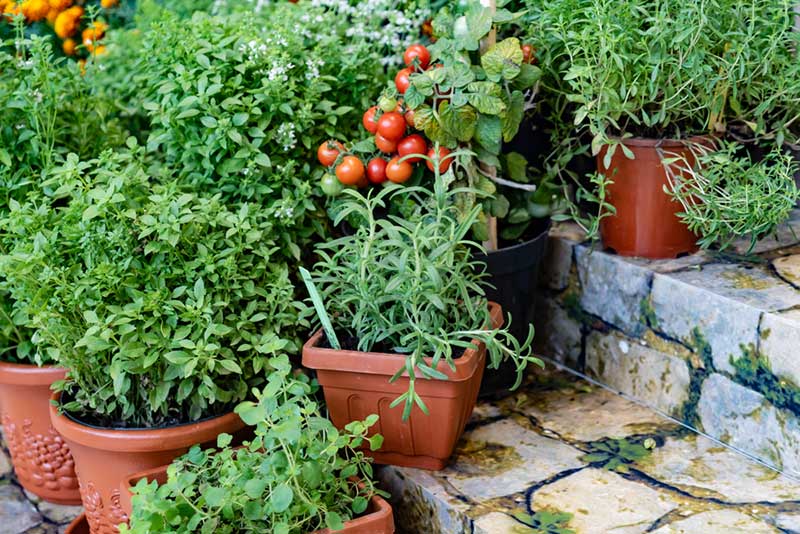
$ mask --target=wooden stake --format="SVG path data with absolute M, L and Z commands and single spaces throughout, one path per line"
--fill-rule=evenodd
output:
M 496 217 L 490 216 L 487 223 L 487 227 L 489 239 L 482 244 L 488 252 L 495 251 L 499 248 L 497 230 L 497 221 Z M 494 26 L 485 39 L 481 42 L 481 54 L 483 54 L 496 43 L 497 39 L 496 31 Z M 481 4 L 491 10 L 492 16 L 497 12 L 496 0 L 481 0 Z M 497 170 L 494 166 L 484 165 L 480 165 L 484 170 L 493 177 L 497 175 Z

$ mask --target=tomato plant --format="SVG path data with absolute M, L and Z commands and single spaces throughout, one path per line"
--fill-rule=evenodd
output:
M 401 157 L 413 154 L 425 155 L 427 153 L 428 147 L 424 138 L 418 134 L 412 134 L 402 139 L 397 145 L 397 152 Z M 419 157 L 405 159 L 410 163 L 415 163 L 423 159 Z
M 404 116 L 395 111 L 390 111 L 382 115 L 379 120 L 377 133 L 389 140 L 398 141 L 404 136 L 406 129 L 406 122 Z
M 325 141 L 319 147 L 317 153 L 318 161 L 324 166 L 328 167 L 334 164 L 343 150 L 344 152 L 344 147 L 341 142 Z
M 366 171 L 369 182 L 376 185 L 383 183 L 387 181 L 387 177 L 386 173 L 387 163 L 385 159 L 378 157 L 369 160 Z

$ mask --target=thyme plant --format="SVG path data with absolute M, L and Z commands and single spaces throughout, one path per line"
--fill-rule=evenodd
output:
M 528 363 L 543 364 L 532 353 L 533 327 L 525 343 L 520 343 L 509 333 L 508 326 L 497 328 L 492 325 L 485 295 L 484 265 L 470 259 L 477 244 L 466 238 L 481 208 L 478 204 L 468 213 L 462 213 L 453 201 L 458 195 L 466 193 L 478 195 L 479 191 L 450 187 L 439 173 L 432 188 L 389 186 L 365 196 L 354 190 L 347 190 L 336 218 L 337 225 L 346 217 L 359 222 L 354 234 L 318 246 L 321 262 L 315 266 L 314 286 L 319 289 L 326 307 L 323 313 L 329 315 L 337 332 L 357 339 L 357 350 L 395 352 L 405 356 L 405 364 L 399 367 L 392 381 L 407 373 L 410 381 L 408 390 L 395 400 L 393 406 L 404 403 L 403 417 L 407 418 L 415 404 L 427 414 L 427 407 L 414 389 L 417 378 L 443 380 L 448 377 L 437 368 L 440 362 L 453 368 L 460 351 L 473 346 L 475 340 L 486 344 L 489 367 L 496 368 L 503 360 L 512 359 L 517 363 L 517 388 Z M 391 215 L 384 219 L 377 214 L 395 199 L 415 206 L 405 217 Z M 432 359 L 430 365 L 425 360 L 426 356 Z
M 698 242 L 705 249 L 717 244 L 722 250 L 738 238 L 749 237 L 751 250 L 759 239 L 774 232 L 778 225 L 786 220 L 800 198 L 800 194 L 794 176 L 798 171 L 798 164 L 791 154 L 774 147 L 761 161 L 754 161 L 740 144 L 726 143 L 720 150 L 710 151 L 700 146 L 696 147 L 698 165 L 689 165 L 685 158 L 671 158 L 666 153 L 664 161 L 674 161 L 684 174 L 684 178 L 670 172 L 671 193 L 681 204 L 684 211 L 678 215 L 692 231 L 701 236 Z
M 374 451 L 383 442 L 380 436 L 366 437 L 367 429 L 377 421 L 377 415 L 351 423 L 341 432 L 319 413 L 319 407 L 313 400 L 314 389 L 304 375 L 292 376 L 288 357 L 276 357 L 269 361 L 273 370 L 264 389 L 257 392 L 255 402 L 242 403 L 237 410 L 245 422 L 255 426 L 255 439 L 240 449 L 230 448 L 231 436 L 223 434 L 217 440 L 218 449 L 203 450 L 197 445 L 167 468 L 168 481 L 160 487 L 157 482 L 139 481 L 133 490 L 131 526 L 121 525 L 121 534 L 234 534 L 242 532 L 269 532 L 275 534 L 306 534 L 325 527 L 341 531 L 344 522 L 367 511 L 370 497 L 378 492 L 372 482 L 372 465 L 362 450 L 356 450 L 366 441 Z

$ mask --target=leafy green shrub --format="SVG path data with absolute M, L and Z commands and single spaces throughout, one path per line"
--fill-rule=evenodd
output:
M 794 178 L 799 166 L 792 155 L 775 146 L 761 161 L 754 162 L 741 145 L 734 143 L 727 143 L 719 151 L 710 152 L 699 148 L 699 166 L 690 166 L 684 158 L 675 159 L 666 154 L 666 161 L 675 161 L 685 174 L 685 178 L 671 174 L 671 193 L 683 206 L 684 212 L 679 215 L 692 231 L 700 235 L 699 244 L 705 248 L 718 244 L 723 250 L 739 237 L 750 237 L 750 248 L 754 247 L 758 239 L 774 232 L 778 225 L 786 220 L 800 198 L 800 193 Z
M 319 289 L 326 308 L 317 312 L 322 317 L 331 316 L 335 332 L 358 339 L 357 350 L 395 352 L 406 355 L 406 363 L 397 372 L 393 380 L 406 372 L 410 379 L 409 389 L 392 404 L 405 403 L 404 417 L 408 417 L 415 404 L 428 411 L 413 387 L 418 376 L 430 379 L 447 379 L 436 367 L 441 360 L 453 367 L 458 350 L 470 347 L 473 339 L 486 343 L 491 368 L 496 368 L 504 360 L 511 358 L 517 363 L 517 386 L 528 363 L 542 363 L 531 354 L 532 326 L 527 340 L 521 344 L 508 332 L 508 325 L 501 329 L 492 328 L 486 299 L 484 295 L 483 266 L 471 259 L 471 247 L 478 246 L 465 238 L 481 207 L 476 206 L 463 219 L 454 203 L 454 196 L 464 192 L 460 189 L 448 190 L 444 179 L 437 179 L 433 191 L 418 187 L 389 186 L 365 197 L 353 190 L 346 190 L 343 207 L 336 218 L 338 222 L 351 215 L 360 222 L 354 234 L 319 245 L 318 250 L 322 259 L 315 267 L 314 283 Z M 376 214 L 393 198 L 398 196 L 415 205 L 416 209 L 404 218 L 393 216 L 381 220 Z M 425 356 L 433 359 L 433 366 L 426 365 Z
M 47 356 L 69 369 L 68 381 L 59 387 L 66 391 L 66 410 L 95 419 L 106 425 L 151 426 L 196 419 L 225 411 L 246 397 L 250 386 L 259 384 L 269 370 L 269 357 L 298 349 L 290 336 L 299 325 L 286 253 L 277 242 L 276 210 L 253 204 L 227 205 L 217 196 L 185 191 L 180 182 L 153 183 L 141 166 L 142 150 L 130 139 L 130 152 L 104 152 L 98 160 L 83 162 L 73 155 L 42 185 L 45 193 L 24 204 L 13 205 L 8 225 L 15 236 L 15 247 L 1 262 L 17 310 L 36 331 L 34 339 Z
M 3 229 L 2 221 L 8 214 L 10 204 L 20 201 L 71 151 L 90 156 L 98 154 L 103 147 L 121 144 L 124 137 L 118 124 L 109 118 L 113 104 L 99 92 L 91 71 L 82 76 L 76 64 L 54 56 L 50 39 L 43 37 L 24 37 L 21 22 L 17 21 L 15 38 L 0 42 L 0 123 L 0 254 L 7 249 L 9 237 Z M 47 363 L 34 349 L 30 342 L 31 333 L 24 325 L 25 316 L 14 313 L 12 299 L 3 288 L 0 275 L 0 359 L 6 361 Z
M 560 176 L 565 186 L 577 190 L 576 199 L 596 204 L 601 218 L 605 213 L 605 182 L 595 176 L 589 182 L 575 170 L 573 156 L 590 153 L 595 156 L 608 145 L 604 164 L 607 168 L 617 149 L 632 157 L 632 153 L 620 142 L 620 137 L 681 138 L 709 134 L 778 145 L 798 140 L 800 68 L 795 56 L 800 36 L 794 29 L 795 3 L 788 0 L 756 0 L 749 2 L 718 0 L 699 2 L 639 0 L 527 0 L 531 10 L 529 36 L 534 41 L 543 71 L 544 96 L 553 126 L 553 145 L 557 148 L 549 162 L 551 174 Z M 584 218 L 575 210 L 572 214 L 593 232 L 598 228 L 596 217 Z M 766 217 L 773 220 L 782 215 L 780 207 Z M 757 204 L 768 205 L 769 196 L 758 199 Z M 757 226 L 746 229 L 745 233 L 761 232 Z
M 153 128 L 148 141 L 148 149 L 161 151 L 166 161 L 195 184 L 234 199 L 277 199 L 299 219 L 302 212 L 313 208 L 307 201 L 311 191 L 308 149 L 355 126 L 360 118 L 348 113 L 382 80 L 380 67 L 363 44 L 344 45 L 339 35 L 325 26 L 337 28 L 335 19 L 325 16 L 305 24 L 301 19 L 306 11 L 287 4 L 272 6 L 270 19 L 254 21 L 252 16 L 234 15 L 218 18 L 198 13 L 189 21 L 167 16 L 149 29 L 139 68 L 147 99 L 145 106 Z
M 135 487 L 130 527 L 121 526 L 122 534 L 170 534 L 262 532 L 277 534 L 306 534 L 322 528 L 341 529 L 344 521 L 366 512 L 370 497 L 377 492 L 371 482 L 372 467 L 363 452 L 356 450 L 366 439 L 367 428 L 376 422 L 378 416 L 371 416 L 364 422 L 353 422 L 341 433 L 325 418 L 320 416 L 319 408 L 312 399 L 313 389 L 303 375 L 290 377 L 291 366 L 285 357 L 270 359 L 270 365 L 277 370 L 271 374 L 265 389 L 258 393 L 256 402 L 243 403 L 237 410 L 245 422 L 256 426 L 254 441 L 239 449 L 230 449 L 231 435 L 221 435 L 218 439 L 218 450 L 203 450 L 196 446 L 168 467 L 168 482 L 159 487 L 157 482 L 139 481 Z M 380 445 L 381 437 L 375 436 L 368 440 L 373 449 Z M 362 488 L 350 477 L 359 477 Z

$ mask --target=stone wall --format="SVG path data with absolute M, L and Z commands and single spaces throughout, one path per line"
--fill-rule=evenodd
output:
M 541 353 L 586 374 L 771 465 L 800 477 L 800 234 L 800 210 L 775 238 L 758 243 L 754 250 L 748 251 L 749 243 L 741 242 L 724 254 L 702 252 L 676 260 L 652 261 L 615 256 L 579 242 L 582 236 L 571 227 L 562 227 L 553 234 L 542 280 L 542 293 L 537 311 L 537 342 Z

